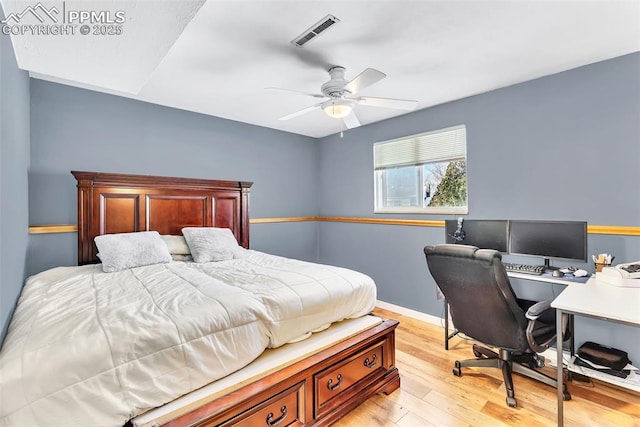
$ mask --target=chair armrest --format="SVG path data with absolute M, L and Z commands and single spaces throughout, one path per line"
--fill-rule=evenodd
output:
M 552 301 L 542 301 L 530 306 L 525 315 L 529 322 L 526 331 L 526 337 L 531 349 L 538 353 L 542 352 L 547 349 L 549 345 L 555 341 L 555 335 L 540 343 L 536 342 L 533 335 L 537 319 L 542 315 L 542 313 L 550 309 Z M 568 322 L 568 314 L 563 312 L 561 323 L 562 321 L 561 329 L 563 337 L 564 338 Z
M 552 301 L 542 301 L 530 306 L 525 315 L 528 320 L 535 320 L 539 318 L 542 313 L 550 308 Z

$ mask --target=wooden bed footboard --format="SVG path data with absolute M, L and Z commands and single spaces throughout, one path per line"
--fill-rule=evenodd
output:
M 380 324 L 239 389 L 171 419 L 159 419 L 148 425 L 173 427 L 196 426 L 324 426 L 331 425 L 364 401 L 376 393 L 390 394 L 400 386 L 400 377 L 395 364 L 395 332 L 398 322 L 394 320 L 385 320 Z

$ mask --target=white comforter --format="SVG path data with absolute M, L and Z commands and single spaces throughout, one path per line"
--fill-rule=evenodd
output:
M 307 262 L 275 256 L 255 251 L 246 251 L 246 256 L 241 259 L 213 263 L 193 264 L 194 267 L 216 279 L 243 289 L 260 298 L 268 312 L 267 326 L 270 334 L 270 347 L 275 348 L 287 343 L 305 338 L 314 331 L 328 327 L 331 323 L 345 319 L 359 317 L 371 312 L 375 306 L 376 296 L 376 288 L 372 279 L 364 274 L 344 268 Z
M 120 426 L 132 417 L 176 398 L 245 366 L 269 346 L 273 347 L 300 337 L 331 322 L 368 313 L 375 304 L 375 286 L 369 277 L 350 270 L 282 258 L 248 250 L 244 259 L 201 264 L 177 262 L 136 268 L 115 273 L 102 273 L 100 265 L 55 268 L 31 277 L 24 288 L 0 356 L 0 423 L 7 426 L 51 425 L 56 426 Z

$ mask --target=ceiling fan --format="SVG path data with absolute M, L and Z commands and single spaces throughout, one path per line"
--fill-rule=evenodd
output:
M 318 109 L 322 109 L 330 117 L 343 120 L 347 128 L 354 128 L 361 125 L 353 110 L 356 104 L 405 110 L 413 110 L 417 105 L 418 101 L 412 100 L 360 96 L 356 96 L 359 92 L 386 77 L 386 74 L 371 68 L 366 69 L 349 82 L 345 81 L 345 67 L 336 66 L 329 69 L 330 80 L 321 85 L 321 93 L 310 93 L 287 89 L 273 88 L 268 89 L 282 90 L 299 93 L 318 98 L 328 98 L 318 103 L 298 111 L 279 118 L 279 120 L 288 120 Z

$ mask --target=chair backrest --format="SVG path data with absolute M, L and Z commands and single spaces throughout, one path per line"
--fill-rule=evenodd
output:
M 429 270 L 439 288 L 447 299 L 451 316 L 456 329 L 476 340 L 489 345 L 515 351 L 530 351 L 526 338 L 526 329 L 528 322 L 518 303 L 501 260 L 501 254 L 495 250 L 479 249 L 473 246 L 446 244 L 447 245 L 426 246 L 424 250 Z

